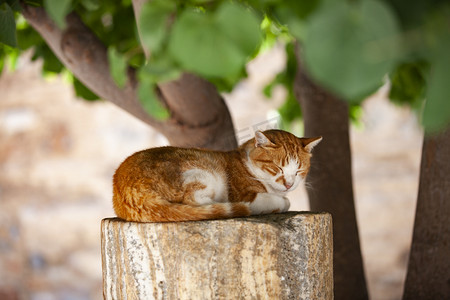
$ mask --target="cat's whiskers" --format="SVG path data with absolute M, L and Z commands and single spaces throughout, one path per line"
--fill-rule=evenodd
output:
M 311 184 L 312 183 L 305 180 L 303 180 L 304 185 L 306 190 L 311 191 L 313 190 L 313 185 Z

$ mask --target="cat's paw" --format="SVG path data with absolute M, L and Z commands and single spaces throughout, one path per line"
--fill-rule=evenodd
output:
M 287 212 L 289 210 L 290 206 L 290 201 L 287 197 L 283 197 L 284 201 L 284 208 L 279 212 Z
M 288 210 L 290 205 L 289 200 L 285 197 L 274 194 L 266 193 L 259 193 L 255 198 L 249 205 L 250 209 L 252 215 L 272 213 L 275 212 L 284 212 Z

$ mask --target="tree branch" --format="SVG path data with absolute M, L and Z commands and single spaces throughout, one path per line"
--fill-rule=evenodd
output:
M 178 136 L 174 143 L 191 146 L 199 146 L 224 150 L 230 150 L 237 147 L 237 142 L 235 137 L 233 123 L 227 107 L 223 99 L 213 84 L 193 74 L 184 73 L 179 79 L 172 81 L 159 84 L 160 97 L 166 106 L 170 108 L 172 119 L 171 121 L 176 123 L 180 126 L 173 126 L 167 131 L 171 137 L 174 134 Z M 138 23 L 142 7 L 148 0 L 132 0 L 136 20 Z M 149 60 L 150 54 L 144 45 L 142 45 L 145 55 Z M 190 131 L 194 134 L 185 134 Z M 184 133 L 179 135 L 179 130 Z
M 67 16 L 67 28 L 63 30 L 59 29 L 49 17 L 43 8 L 29 6 L 22 3 L 24 17 L 42 37 L 60 60 L 79 80 L 102 98 L 115 104 L 156 129 L 166 136 L 171 144 L 177 146 L 209 148 L 219 150 L 230 150 L 237 147 L 232 120 L 226 105 L 222 98 L 213 85 L 201 78 L 191 74 L 183 74 L 180 79 L 159 85 L 159 95 L 161 100 L 170 112 L 169 120 L 162 122 L 156 120 L 147 114 L 140 104 L 137 95 L 137 84 L 135 70 L 130 68 L 128 72 L 128 80 L 125 88 L 119 88 L 112 79 L 110 74 L 106 48 L 90 29 L 85 26 L 79 17 L 74 12 Z M 137 17 L 143 2 L 139 0 L 137 6 L 133 3 Z
M 141 36 L 140 27 L 138 23 L 139 21 L 141 11 L 143 4 L 148 0 L 133 0 L 132 2 L 133 6 L 133 10 L 135 15 L 136 22 L 138 26 L 137 25 L 139 35 Z M 141 45 L 143 49 L 146 59 L 149 59 L 150 55 L 149 49 L 143 45 Z
M 108 60 L 107 59 L 106 48 L 90 29 L 86 27 L 75 13 L 70 14 L 66 19 L 67 23 L 67 27 L 64 31 L 58 28 L 55 23 L 51 20 L 43 8 L 30 6 L 22 3 L 23 8 L 22 13 L 26 19 L 33 27 L 44 39 L 55 54 L 61 61 L 79 80 L 102 98 L 111 102 L 152 126 L 158 127 L 158 122 L 149 116 L 143 109 L 137 99 L 136 92 L 136 84 L 135 75 L 133 70 L 129 70 L 129 79 L 126 86 L 122 89 L 118 87 L 110 76 Z

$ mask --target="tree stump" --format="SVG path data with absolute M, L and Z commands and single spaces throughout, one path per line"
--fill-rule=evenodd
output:
M 309 213 L 289 212 L 284 213 L 233 219 L 170 223 L 142 223 L 126 222 L 116 218 L 104 219 L 101 226 L 102 235 L 103 299 L 333 299 L 332 226 L 331 214 L 325 213 Z

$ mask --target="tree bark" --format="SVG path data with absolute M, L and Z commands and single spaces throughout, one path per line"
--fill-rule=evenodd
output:
M 419 188 L 416 210 L 413 237 L 403 299 L 450 299 L 450 227 L 449 223 L 450 211 L 450 127 L 445 132 L 432 136 L 425 136 L 423 144 Z
M 335 299 L 368 299 L 357 225 L 353 194 L 351 164 L 351 152 L 349 140 L 349 124 L 348 105 L 344 102 L 317 85 L 309 78 L 302 64 L 299 51 L 297 51 L 298 67 L 294 87 L 297 99 L 301 105 L 305 129 L 305 136 L 323 136 L 323 140 L 320 146 L 315 149 L 312 159 L 312 167 L 306 181 L 311 188 L 307 189 L 311 211 L 326 211 L 331 213 L 333 217 L 334 257 L 334 287 Z
M 117 219 L 103 219 L 102 224 L 102 255 L 104 298 L 109 299 L 303 299 L 333 299 L 332 234 L 331 216 L 326 213 L 305 213 L 291 212 L 289 213 L 220 220 L 212 220 L 196 222 L 162 223 L 137 223 L 127 222 Z
M 66 18 L 67 26 L 65 30 L 60 30 L 49 17 L 43 8 L 30 6 L 22 3 L 22 14 L 33 27 L 44 39 L 55 54 L 66 67 L 84 84 L 102 98 L 113 103 L 156 129 L 166 136 L 170 143 L 175 146 L 208 148 L 218 150 L 231 150 L 237 147 L 232 120 L 227 107 L 223 99 L 212 84 L 201 78 L 192 74 L 184 74 L 177 80 L 159 85 L 159 94 L 161 102 L 170 111 L 170 118 L 165 121 L 159 121 L 151 117 L 142 107 L 137 96 L 138 83 L 135 70 L 130 68 L 128 72 L 128 80 L 125 88 L 119 88 L 112 79 L 110 74 L 106 48 L 90 29 L 86 27 L 76 14 L 72 13 Z

